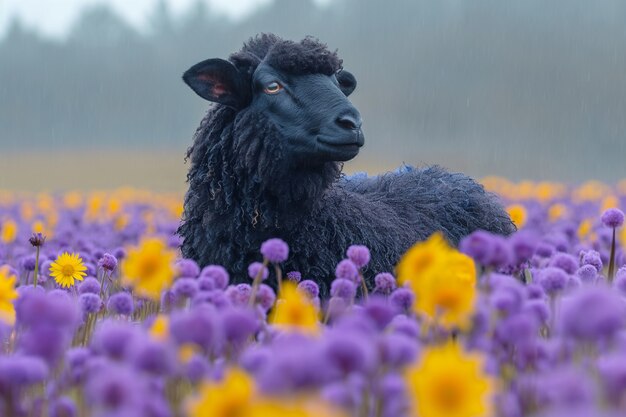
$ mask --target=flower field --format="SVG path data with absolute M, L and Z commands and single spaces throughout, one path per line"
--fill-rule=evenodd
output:
M 0 191 L 0 416 L 201 417 L 287 416 L 300 417 L 402 417 L 570 416 L 603 417 L 626 415 L 626 229 L 622 209 L 626 208 L 626 180 L 614 186 L 593 182 L 571 187 L 557 183 L 512 183 L 500 178 L 485 178 L 485 187 L 501 195 L 519 231 L 508 238 L 477 231 L 453 248 L 438 233 L 410 248 L 393 271 L 369 271 L 369 249 L 354 241 L 336 267 L 329 300 L 320 298 L 318 285 L 296 271 L 283 270 L 281 264 L 290 256 L 287 242 L 270 238 L 259 249 L 258 261 L 249 266 L 247 277 L 228 276 L 228 265 L 200 266 L 179 256 L 177 230 L 182 210 L 180 196 L 124 189 L 108 192 L 33 194 Z

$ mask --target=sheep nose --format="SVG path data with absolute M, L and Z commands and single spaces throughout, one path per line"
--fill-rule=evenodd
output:
M 361 117 L 359 115 L 355 115 L 350 113 L 345 114 L 341 115 L 336 119 L 336 124 L 345 129 L 350 130 L 357 130 L 361 127 L 362 123 Z

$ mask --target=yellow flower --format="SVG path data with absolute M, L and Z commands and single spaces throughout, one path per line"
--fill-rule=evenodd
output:
M 154 300 L 158 300 L 162 291 L 170 287 L 174 277 L 174 270 L 172 263 L 176 256 L 175 252 L 167 248 L 164 242 L 158 239 L 149 239 L 142 242 L 139 247 L 131 248 L 128 252 L 128 256 L 122 267 L 123 280 L 124 284 L 132 286 L 137 293 L 141 296 L 149 298 Z
M 524 226 L 527 217 L 526 210 L 524 206 L 520 204 L 514 204 L 507 206 L 506 210 L 511 218 L 512 221 L 519 230 Z
M 281 329 L 288 330 L 299 331 L 305 333 L 319 333 L 319 328 L 318 311 L 309 298 L 297 288 L 296 284 L 291 282 L 285 282 L 279 295 L 279 299 L 274 308 L 269 321 L 272 324 Z
M 494 389 L 494 380 L 483 371 L 483 358 L 478 354 L 465 353 L 458 345 L 450 343 L 445 345 L 427 348 L 423 353 L 420 361 L 408 369 L 405 377 L 407 385 L 407 397 L 412 400 L 412 409 L 411 416 L 418 417 L 487 417 L 492 415 L 493 411 L 491 403 Z
M 323 401 L 318 398 L 311 396 L 312 397 L 294 398 L 272 398 L 262 399 L 254 403 L 246 417 L 341 417 L 345 417 L 347 414 Z
M 626 249 L 626 227 L 623 227 L 619 229 L 618 228 L 620 236 L 617 241 L 621 241 L 623 247 Z
M 611 208 L 618 208 L 620 205 L 620 200 L 614 195 L 610 195 L 606 197 L 602 200 L 602 201 L 600 209 L 600 213 L 602 213 L 608 209 Z
M 2 267 L 0 270 L 0 321 L 2 321 L 9 325 L 13 325 L 15 321 L 15 311 L 13 301 L 18 298 L 18 294 L 15 288 L 16 277 L 13 275 L 9 275 L 9 271 L 8 267 Z
M 163 314 L 159 314 L 155 319 L 151 326 L 149 330 L 149 334 L 156 340 L 163 341 L 167 339 L 169 332 L 169 320 L 167 316 Z
M 0 230 L 2 235 L 0 237 L 3 243 L 7 244 L 11 243 L 15 240 L 17 236 L 18 228 L 17 223 L 12 220 L 8 220 L 3 222 Z
M 554 204 L 549 208 L 548 213 L 549 219 L 553 222 L 562 218 L 567 214 L 567 208 L 564 204 L 558 203 Z
M 472 259 L 448 245 L 440 233 L 436 233 L 424 242 L 417 243 L 404 254 L 396 269 L 400 285 L 408 284 L 415 294 L 414 310 L 419 314 L 424 314 L 438 323 L 446 327 L 458 327 L 464 329 L 469 325 L 469 320 L 474 308 L 476 293 L 476 272 L 475 265 Z
M 50 274 L 55 280 L 57 284 L 64 288 L 68 288 L 75 285 L 75 280 L 82 281 L 86 273 L 87 268 L 83 264 L 82 258 L 80 258 L 78 254 L 74 253 L 70 254 L 65 252 L 60 255 L 57 258 L 50 266 Z
M 577 235 L 580 241 L 583 241 L 587 239 L 590 235 L 592 231 L 593 224 L 591 219 L 585 219 L 585 220 L 581 222 L 577 230 Z
M 198 397 L 191 401 L 188 406 L 188 417 L 249 417 L 250 407 L 255 395 L 256 389 L 253 379 L 246 373 L 242 370 L 235 368 L 227 370 L 222 381 L 214 382 L 205 382 L 200 389 Z

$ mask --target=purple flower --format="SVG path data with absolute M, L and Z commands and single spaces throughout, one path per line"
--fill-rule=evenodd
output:
M 298 283 L 301 281 L 302 277 L 301 273 L 297 271 L 291 271 L 286 274 L 287 281 L 288 280 L 297 283 Z
M 117 258 L 113 255 L 108 253 L 104 253 L 100 259 L 98 261 L 98 266 L 103 269 L 109 272 L 109 273 L 115 270 L 117 266 L 118 262 Z
M 623 399 L 626 392 L 626 359 L 623 354 L 612 354 L 598 358 L 597 368 L 604 391 L 607 395 L 608 399 L 615 405 L 619 405 L 621 399 Z
M 391 304 L 395 306 L 399 311 L 405 312 L 411 309 L 414 301 L 414 294 L 410 289 L 406 288 L 399 288 L 391 293 L 390 300 Z
M 201 381 L 205 379 L 210 370 L 210 365 L 207 360 L 207 359 L 202 356 L 197 354 L 197 355 L 192 356 L 190 360 L 186 363 L 184 367 L 184 371 L 186 376 L 191 382 L 196 383 Z
M 21 261 L 22 267 L 25 271 L 29 271 L 30 272 L 34 271 L 35 267 L 36 260 L 35 255 L 31 255 L 24 257 Z
M 353 281 L 347 279 L 339 278 L 332 281 L 330 293 L 332 297 L 340 298 L 349 302 L 351 300 L 356 296 L 356 286 Z
M 359 268 L 363 268 L 369 263 L 370 259 L 370 251 L 366 246 L 362 245 L 351 245 L 347 250 L 347 257 Z
M 335 331 L 327 335 L 325 342 L 325 346 L 324 353 L 326 362 L 337 370 L 342 375 L 347 375 L 354 372 L 361 373 L 366 373 L 374 368 L 376 359 L 373 351 L 371 342 L 359 333 L 353 332 L 352 334 L 344 332 Z
M 303 291 L 308 297 L 312 299 L 318 297 L 319 295 L 319 286 L 314 281 L 310 280 L 305 280 L 300 282 L 297 286 L 299 290 Z
M 347 279 L 355 283 L 359 283 L 359 279 L 358 270 L 357 266 L 349 259 L 345 259 L 340 261 L 337 266 L 335 271 L 335 275 L 337 279 Z
M 559 268 L 569 274 L 574 274 L 578 268 L 578 263 L 577 259 L 573 256 L 565 253 L 556 253 L 550 261 L 549 266 Z
M 478 263 L 486 267 L 491 261 L 491 255 L 492 235 L 485 231 L 477 230 L 462 239 L 459 244 L 459 250 L 465 254 L 473 258 Z
M 267 267 L 261 263 L 259 262 L 252 262 L 248 267 L 248 276 L 252 279 L 254 280 L 257 276 L 257 275 L 261 274 L 261 280 L 265 280 L 267 279 L 269 275 L 269 271 Z
M 383 365 L 393 368 L 401 368 L 413 362 L 417 356 L 418 350 L 417 344 L 413 338 L 408 337 L 404 334 L 400 333 L 389 333 L 391 334 L 386 334 L 381 337 L 378 348 L 381 361 Z
M 526 230 L 522 230 L 513 234 L 508 240 L 516 264 L 519 265 L 530 260 L 534 254 L 537 246 L 537 236 L 533 233 Z
M 229 275 L 225 268 L 219 265 L 209 265 L 204 267 L 200 275 L 202 277 L 211 277 L 213 280 L 216 288 L 223 289 L 227 287 L 229 282 Z
M 600 253 L 594 250 L 590 250 L 585 252 L 585 251 L 581 252 L 581 265 L 593 265 L 596 270 L 599 274 L 603 268 L 603 264 Z
M 560 328 L 564 335 L 575 339 L 593 342 L 602 339 L 611 340 L 624 325 L 626 311 L 624 302 L 619 296 L 608 289 L 603 287 L 587 287 L 580 289 L 569 297 L 562 300 L 559 322 Z
M 209 352 L 219 344 L 220 330 L 215 320 L 216 313 L 215 309 L 211 308 L 207 305 L 202 305 L 191 310 L 172 315 L 170 325 L 170 334 L 177 344 L 182 345 L 186 343 L 192 343 L 203 349 L 205 352 Z
M 92 277 L 86 277 L 84 281 L 79 284 L 78 288 L 78 292 L 81 294 L 90 293 L 95 294 L 99 294 L 101 289 L 100 284 L 96 278 Z
M 79 296 L 79 302 L 81 309 L 84 314 L 90 314 L 98 312 L 101 309 L 102 301 L 99 295 L 91 293 L 84 293 Z
M 614 288 L 618 289 L 621 293 L 626 295 L 626 267 L 621 267 L 617 272 L 614 279 L 613 284 Z
M 523 311 L 534 315 L 539 322 L 544 324 L 548 323 L 551 316 L 551 311 L 548 305 L 544 300 L 538 299 L 531 299 L 526 302 L 523 307 Z
M 395 277 L 389 273 L 384 272 L 376 275 L 374 279 L 375 281 L 375 291 L 384 294 L 388 294 L 396 288 L 396 284 Z
M 50 409 L 49 413 L 50 417 L 76 417 L 78 414 L 77 407 L 71 399 L 67 397 L 60 397 L 52 402 L 49 409 Z
M 173 372 L 175 365 L 175 357 L 169 345 L 147 338 L 136 342 L 133 347 L 130 353 L 130 358 L 137 369 L 153 375 L 162 376 L 167 376 Z
M 267 260 L 272 263 L 279 263 L 283 262 L 288 259 L 289 252 L 289 248 L 286 242 L 280 239 L 276 238 L 271 238 L 262 243 L 260 251 L 263 256 Z
M 134 309 L 134 305 L 132 296 L 126 292 L 120 292 L 113 295 L 109 298 L 107 306 L 108 310 L 114 314 L 124 315 L 129 316 L 133 313 Z
M 275 293 L 273 289 L 267 285 L 261 284 L 258 289 L 256 296 L 256 302 L 260 305 L 263 310 L 267 311 L 273 306 L 276 299 Z
M 625 215 L 622 211 L 616 208 L 609 208 L 602 214 L 601 219 L 602 223 L 606 226 L 612 228 L 618 228 L 622 226 L 624 222 Z
M 204 304 L 208 303 L 214 306 L 219 309 L 221 309 L 231 305 L 231 302 L 228 296 L 224 291 L 220 290 L 214 290 L 210 291 L 200 291 L 196 294 L 192 300 L 192 305 L 195 306 Z
M 410 318 L 405 315 L 396 315 L 393 319 L 389 326 L 391 330 L 395 333 L 401 334 L 406 336 L 412 339 L 417 339 L 420 334 L 420 328 L 417 322 Z
M 214 280 L 212 277 L 208 276 L 203 276 L 201 275 L 197 280 L 198 286 L 198 290 L 203 291 L 211 291 L 217 288 Z
M 583 283 L 589 284 L 595 282 L 598 276 L 598 271 L 594 265 L 587 264 L 580 267 L 576 272 L 576 276 L 578 276 Z
M 48 377 L 49 369 L 46 363 L 40 358 L 18 355 L 12 355 L 8 356 L 0 356 L 0 392 L 10 392 L 14 389 L 20 388 L 44 381 Z
M 46 238 L 42 233 L 36 232 L 38 233 L 33 233 L 29 239 L 29 243 L 34 247 L 42 247 L 45 242 Z
M 235 286 L 229 286 L 226 291 L 226 294 L 230 300 L 234 305 L 244 306 L 248 304 L 251 295 L 252 289 L 251 285 L 245 284 L 239 284 Z
M 568 282 L 569 276 L 563 269 L 555 267 L 547 267 L 544 269 L 539 271 L 538 278 L 539 283 L 548 294 L 553 295 L 562 290 L 565 289 Z
M 173 285 L 172 290 L 177 297 L 182 299 L 187 298 L 191 298 L 198 292 L 199 286 L 197 280 L 193 278 L 183 277 L 176 280 Z
M 228 308 L 222 312 L 220 316 L 225 338 L 228 343 L 239 346 L 246 342 L 249 337 L 253 335 L 259 328 L 259 324 L 255 316 L 251 310 L 240 308 Z
M 121 247 L 117 247 L 113 252 L 113 256 L 119 261 L 120 260 L 125 259 L 127 254 L 125 249 Z
M 128 368 L 110 363 L 106 368 L 106 372 L 98 372 L 88 379 L 85 389 L 85 395 L 88 401 L 92 406 L 101 407 L 114 410 L 119 410 L 127 407 L 131 408 L 137 405 L 146 393 L 145 393 L 139 376 Z
M 181 259 L 176 262 L 176 267 L 178 274 L 178 276 L 182 277 L 195 278 L 200 274 L 200 269 L 196 262 L 190 259 Z
M 105 355 L 114 359 L 121 359 L 126 356 L 132 344 L 138 336 L 137 331 L 131 324 L 112 320 L 106 320 L 97 327 L 92 338 L 91 346 L 94 352 Z
M 381 330 L 385 328 L 391 321 L 395 315 L 396 311 L 389 303 L 386 298 L 374 295 L 367 300 L 363 307 L 363 310 L 366 316 L 370 318 L 377 326 Z

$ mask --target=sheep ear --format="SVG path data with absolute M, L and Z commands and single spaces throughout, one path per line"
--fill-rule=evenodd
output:
M 247 97 L 244 78 L 232 63 L 222 59 L 215 58 L 203 61 L 193 66 L 183 74 L 183 81 L 195 92 L 203 98 L 209 101 L 219 103 L 235 109 L 239 109 L 243 107 Z
M 356 79 L 353 74 L 346 70 L 342 70 L 336 74 L 337 81 L 342 92 L 347 96 L 348 96 L 355 90 L 357 83 Z

